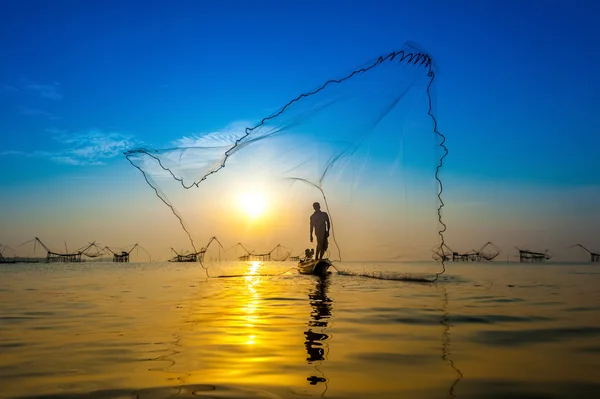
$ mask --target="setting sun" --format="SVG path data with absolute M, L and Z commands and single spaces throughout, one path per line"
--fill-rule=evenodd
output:
M 250 193 L 245 193 L 239 197 L 239 206 L 250 218 L 254 219 L 262 215 L 266 208 L 266 201 L 263 195 L 255 192 Z

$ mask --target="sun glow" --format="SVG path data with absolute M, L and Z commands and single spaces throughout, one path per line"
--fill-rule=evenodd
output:
M 265 198 L 262 194 L 254 192 L 250 192 L 241 195 L 238 202 L 240 207 L 251 219 L 255 219 L 263 215 L 266 209 L 266 202 Z

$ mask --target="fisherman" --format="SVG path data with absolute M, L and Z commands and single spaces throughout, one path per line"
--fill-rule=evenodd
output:
M 328 240 L 330 228 L 330 222 L 328 214 L 325 212 L 321 211 L 319 202 L 313 203 L 314 212 L 310 218 L 310 242 L 313 242 L 313 229 L 317 238 L 316 257 L 317 260 L 322 259 L 328 248 Z

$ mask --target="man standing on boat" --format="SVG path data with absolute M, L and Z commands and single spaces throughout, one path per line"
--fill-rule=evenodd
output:
M 328 247 L 328 241 L 330 226 L 330 222 L 328 214 L 325 212 L 321 211 L 319 202 L 313 203 L 314 212 L 310 218 L 310 241 L 313 242 L 313 229 L 317 238 L 316 259 L 322 259 Z

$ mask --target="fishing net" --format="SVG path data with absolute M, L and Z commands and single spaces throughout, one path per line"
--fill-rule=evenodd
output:
M 406 44 L 402 50 L 388 53 L 325 81 L 306 91 L 291 96 L 288 102 L 250 123 L 232 120 L 222 130 L 183 138 L 167 149 L 138 148 L 124 153 L 130 163 L 141 171 L 146 181 L 179 221 L 194 252 L 200 252 L 207 237 L 216 236 L 225 246 L 218 247 L 220 259 L 234 247 L 236 252 L 241 249 L 236 243 L 244 243 L 246 253 L 265 254 L 272 248 L 287 249 L 278 253 L 279 260 L 292 258 L 314 244 L 309 242 L 309 219 L 313 202 L 320 202 L 323 211 L 328 212 L 332 225 L 327 256 L 333 260 L 368 259 L 431 259 L 431 247 L 443 240 L 440 168 L 447 151 L 432 110 L 432 85 L 434 78 L 432 59 L 412 44 Z

